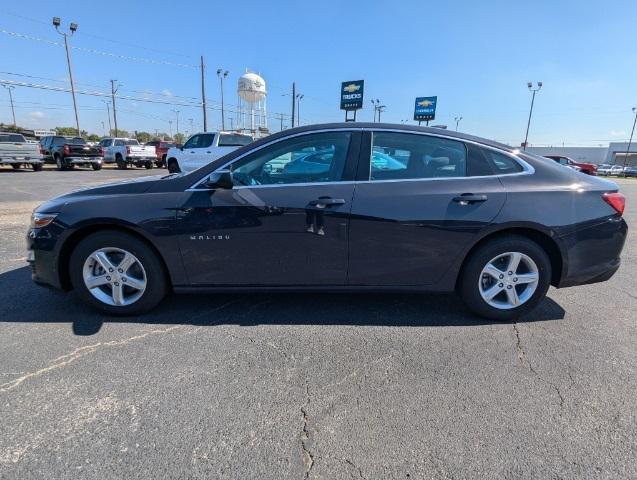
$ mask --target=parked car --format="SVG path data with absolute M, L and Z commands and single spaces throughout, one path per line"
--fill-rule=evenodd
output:
M 104 138 L 99 144 L 103 148 L 104 154 L 104 159 L 106 163 L 116 163 L 119 169 L 125 169 L 129 166 L 144 167 L 151 170 L 156 159 L 155 146 L 140 145 L 137 139 L 119 138 Z
M 622 176 L 624 172 L 624 166 L 618 165 L 613 165 L 610 170 L 609 175 L 614 176 Z
M 96 146 L 90 146 L 85 140 L 80 137 L 50 136 L 41 137 L 40 143 L 40 152 L 42 153 L 44 161 L 48 163 L 55 163 L 58 170 L 67 170 L 79 166 L 91 167 L 94 171 L 102 169 L 103 159 L 102 147 Z
M 170 148 L 178 148 L 183 145 L 161 140 L 154 140 L 146 143 L 145 145 L 155 147 L 156 156 L 155 165 L 159 168 L 165 168 L 166 166 L 167 153 Z
M 35 171 L 40 171 L 43 166 L 42 156 L 37 143 L 28 142 L 23 135 L 11 132 L 0 132 L 0 165 L 11 165 L 13 169 L 19 170 L 24 165 L 28 165 Z
M 549 158 L 563 165 L 574 167 L 579 167 L 575 169 L 589 175 L 597 175 L 597 166 L 592 163 L 582 162 L 578 162 L 574 160 L 569 157 L 558 155 L 545 155 L 546 158 Z
M 598 175 L 607 176 L 611 173 L 610 172 L 612 165 L 608 164 L 602 164 L 598 165 L 597 170 Z
M 147 178 L 78 191 L 52 199 L 35 209 L 28 235 L 28 258 L 35 282 L 77 292 L 81 299 L 111 315 L 136 315 L 154 308 L 168 292 L 201 292 L 289 290 L 448 292 L 456 289 L 473 313 L 497 320 L 511 320 L 533 309 L 545 296 L 550 284 L 559 288 L 605 281 L 617 271 L 628 228 L 622 217 L 625 199 L 614 182 L 579 174 L 548 160 L 498 143 L 460 133 L 416 126 L 369 123 L 339 123 L 290 129 L 256 141 L 190 173 Z M 269 165 L 292 160 L 307 151 L 323 152 L 332 151 L 328 169 L 287 172 L 285 167 L 275 172 Z M 381 152 L 396 161 L 374 171 L 373 151 Z
M 626 177 L 637 177 L 637 166 L 629 166 L 624 169 L 623 174 Z
M 190 172 L 219 158 L 243 146 L 250 144 L 253 140 L 252 136 L 234 132 L 203 132 L 192 135 L 181 148 L 170 148 L 167 154 L 167 167 L 170 173 L 183 172 Z

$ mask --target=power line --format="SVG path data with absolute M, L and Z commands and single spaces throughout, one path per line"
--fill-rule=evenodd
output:
M 172 66 L 186 68 L 198 68 L 197 65 L 179 63 L 163 60 L 151 59 L 143 57 L 124 55 L 90 48 L 74 46 L 70 46 L 71 49 L 95 54 L 115 58 L 151 64 Z M 0 33 L 2 33 L 17 38 L 40 42 L 43 43 L 54 46 L 63 46 L 63 44 L 51 40 L 11 31 L 0 29 Z

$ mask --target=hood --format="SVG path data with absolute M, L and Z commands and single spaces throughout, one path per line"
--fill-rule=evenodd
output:
M 113 183 L 81 188 L 65 194 L 55 197 L 36 208 L 35 211 L 40 213 L 53 212 L 61 212 L 65 204 L 92 197 L 115 195 L 139 194 L 147 191 L 159 181 L 167 176 L 164 175 L 151 176 L 129 179 Z

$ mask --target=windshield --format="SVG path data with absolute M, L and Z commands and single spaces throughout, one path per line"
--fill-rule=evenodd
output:
M 24 137 L 22 135 L 18 134 L 0 134 L 0 142 L 26 143 L 26 141 Z

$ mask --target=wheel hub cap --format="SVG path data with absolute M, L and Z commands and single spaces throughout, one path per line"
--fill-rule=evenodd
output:
M 519 252 L 506 252 L 490 260 L 482 270 L 479 280 L 479 291 L 483 300 L 492 307 L 503 310 L 516 308 L 527 302 L 533 295 L 538 286 L 539 276 L 539 270 L 536 264 L 529 256 Z

